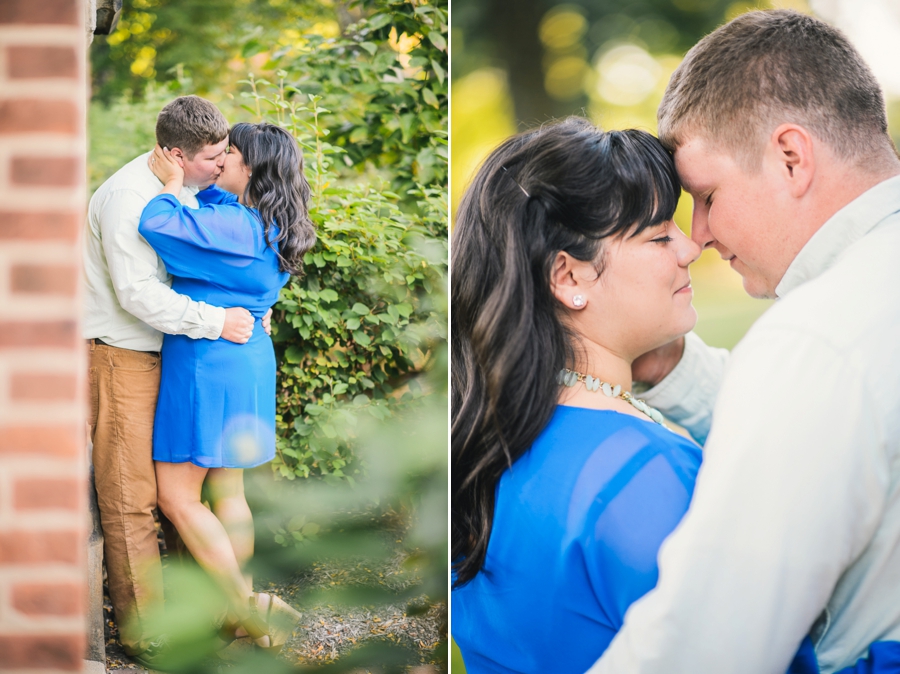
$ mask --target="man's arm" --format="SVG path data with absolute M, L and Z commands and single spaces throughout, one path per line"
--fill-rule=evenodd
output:
M 638 396 L 686 429 L 699 444 L 704 445 L 709 432 L 713 409 L 721 384 L 729 354 L 727 350 L 708 346 L 694 333 L 690 333 L 682 339 L 648 353 L 636 360 L 633 365 L 633 374 L 636 381 L 652 384 L 652 388 Z
M 827 602 L 839 577 L 867 545 L 884 509 L 887 470 L 876 403 L 867 395 L 868 385 L 850 361 L 819 338 L 771 328 L 735 350 L 715 408 L 715 420 L 688 514 L 659 552 L 660 579 L 658 586 L 630 608 L 622 629 L 590 674 L 729 672 L 733 674 L 779 674 L 785 671 L 800 643 Z
M 145 200 L 135 192 L 123 190 L 112 195 L 100 214 L 99 223 L 102 243 L 113 287 L 120 304 L 125 310 L 157 330 L 171 334 L 184 334 L 194 339 L 203 338 L 215 340 L 220 337 L 239 343 L 247 342 L 253 325 L 253 318 L 247 310 L 239 307 L 226 309 L 195 301 L 174 291 L 156 276 L 158 258 L 153 250 L 139 234 L 137 228 Z

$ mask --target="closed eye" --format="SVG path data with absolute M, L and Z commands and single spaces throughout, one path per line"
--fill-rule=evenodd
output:
M 653 242 L 659 243 L 666 244 L 674 240 L 673 239 L 673 238 L 669 236 L 665 236 L 650 240 Z

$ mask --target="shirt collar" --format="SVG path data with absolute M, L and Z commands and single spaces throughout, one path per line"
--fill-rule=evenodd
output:
M 874 186 L 835 213 L 810 239 L 791 263 L 776 290 L 777 297 L 781 298 L 807 281 L 817 277 L 829 268 L 845 250 L 881 224 L 887 217 L 900 210 L 900 176 L 895 176 Z

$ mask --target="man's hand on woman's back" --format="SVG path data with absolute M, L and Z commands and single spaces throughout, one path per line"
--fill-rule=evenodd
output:
M 226 315 L 221 338 L 238 344 L 244 344 L 249 340 L 252 334 L 255 320 L 251 313 L 247 309 L 240 307 L 234 307 L 230 308 L 226 308 Z

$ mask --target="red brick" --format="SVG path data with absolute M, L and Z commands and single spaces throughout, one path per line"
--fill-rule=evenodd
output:
M 79 633 L 69 634 L 35 635 L 29 634 L 0 636 L 0 669 L 53 669 L 76 672 L 82 671 L 82 661 L 85 645 L 85 635 Z
M 21 583 L 14 586 L 12 593 L 12 603 L 16 610 L 27 615 L 38 616 L 44 615 L 63 616 L 80 615 L 83 609 L 85 588 L 81 585 L 74 583 Z
M 86 481 L 76 479 L 56 478 L 21 478 L 15 481 L 14 490 L 14 507 L 18 510 L 54 509 L 77 510 L 81 507 L 82 495 L 88 491 Z
M 0 348 L 7 347 L 59 347 L 74 348 L 76 344 L 76 322 L 72 320 L 62 320 L 58 321 L 8 321 L 0 322 Z
M 30 373 L 16 372 L 12 374 L 10 387 L 11 397 L 14 401 L 72 401 L 76 399 L 76 388 L 77 384 L 76 377 L 72 375 L 61 374 Z
M 80 455 L 84 450 L 83 430 L 78 424 L 62 425 L 57 424 L 49 425 L 30 425 L 0 426 L 0 456 L 21 455 L 34 455 L 58 457 L 72 457 Z
M 31 293 L 64 295 L 71 297 L 76 294 L 78 281 L 77 270 L 74 265 L 40 265 L 21 264 L 13 266 L 11 273 L 11 289 L 17 293 Z
M 76 106 L 72 101 L 64 100 L 24 100 L 19 99 L 0 101 L 0 134 L 13 134 L 33 132 L 45 132 L 75 134 L 79 132 L 79 112 Z
M 55 239 L 75 242 L 77 239 L 83 220 L 77 212 L 6 212 L 0 211 L 0 240 L 18 239 L 25 240 L 44 240 Z
M 0 564 L 13 564 L 58 563 L 77 564 L 81 561 L 83 541 L 78 532 L 71 530 L 41 531 L 0 531 Z
M 26 24 L 33 25 L 37 24 L 60 25 L 80 25 L 79 12 L 83 10 L 79 0 L 1 0 L 0 5 L 0 24 Z
M 8 48 L 7 53 L 8 71 L 10 78 L 16 79 L 29 78 L 76 78 L 78 73 L 77 55 L 73 47 L 39 46 L 13 46 Z
M 12 168 L 11 177 L 14 184 L 26 186 L 73 187 L 81 184 L 83 171 L 83 163 L 80 159 L 73 157 L 13 157 L 12 162 Z

